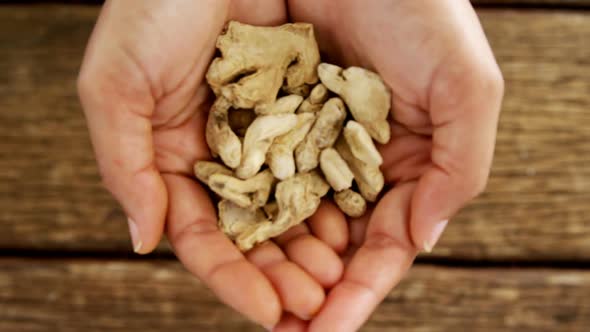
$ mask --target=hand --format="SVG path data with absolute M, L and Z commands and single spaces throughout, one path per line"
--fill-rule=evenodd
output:
M 330 292 L 322 309 L 309 324 L 293 319 L 281 325 L 284 329 L 319 331 L 354 331 L 360 327 L 378 304 L 407 271 L 419 250 L 431 250 L 450 218 L 461 207 L 484 189 L 492 159 L 496 130 L 503 92 L 503 79 L 474 11 L 468 0 L 450 1 L 426 0 L 374 0 L 366 1 L 288 0 L 291 21 L 313 22 L 320 46 L 330 61 L 347 66 L 356 65 L 372 69 L 380 74 L 393 91 L 392 140 L 380 149 L 384 157 L 383 169 L 388 185 L 394 185 L 365 218 L 350 221 L 350 248 L 344 258 L 346 265 L 343 277 Z M 338 212 L 324 217 L 338 220 Z
M 106 2 L 89 43 L 79 78 L 78 87 L 102 177 L 106 186 L 118 200 L 129 217 L 130 231 L 136 253 L 148 253 L 156 247 L 165 228 L 176 254 L 186 267 L 212 289 L 222 300 L 258 323 L 270 327 L 276 325 L 284 309 L 305 317 L 318 310 L 324 299 L 323 289 L 299 267 L 285 260 L 281 250 L 270 250 L 274 256 L 257 257 L 251 264 L 217 228 L 215 211 L 207 194 L 192 176 L 192 167 L 195 161 L 209 157 L 204 138 L 204 127 L 211 100 L 204 76 L 215 49 L 215 42 L 226 21 L 233 19 L 256 25 L 278 25 L 287 21 L 284 2 L 277 0 L 202 0 L 169 1 L 127 0 Z M 301 288 L 289 289 L 290 284 Z

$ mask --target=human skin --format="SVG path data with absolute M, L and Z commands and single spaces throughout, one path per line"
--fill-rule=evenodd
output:
M 88 46 L 78 83 L 78 88 L 104 184 L 117 199 L 128 216 L 135 251 L 143 254 L 154 250 L 164 231 L 181 262 L 223 301 L 260 325 L 280 331 L 356 331 L 366 320 L 373 310 L 405 273 L 420 249 L 432 249 L 451 215 L 484 189 L 490 168 L 503 89 L 503 79 L 469 1 L 409 0 L 332 1 L 328 0 L 209 0 L 189 1 L 129 0 L 106 2 Z M 215 40 L 225 23 L 231 19 L 255 25 L 280 25 L 288 20 L 314 23 L 320 46 L 330 61 L 343 65 L 358 65 L 377 71 L 393 91 L 392 141 L 379 148 L 384 158 L 383 169 L 387 184 L 395 184 L 363 218 L 347 221 L 334 205 L 325 201 L 307 224 L 296 227 L 273 242 L 259 246 L 244 255 L 217 229 L 215 211 L 206 191 L 192 178 L 193 161 L 210 158 L 204 138 L 206 113 L 213 100 L 203 78 L 215 48 Z

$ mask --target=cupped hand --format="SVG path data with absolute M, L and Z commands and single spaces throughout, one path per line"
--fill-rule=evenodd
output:
M 345 267 L 343 277 L 330 291 L 320 312 L 308 324 L 292 317 L 276 330 L 345 331 L 355 331 L 365 322 L 378 304 L 404 275 L 420 250 L 431 251 L 451 217 L 461 207 L 484 189 L 490 169 L 503 90 L 503 79 L 473 8 L 467 0 L 450 1 L 428 0 L 371 0 L 367 1 L 289 0 L 288 5 L 291 20 L 313 23 L 320 47 L 329 61 L 346 66 L 355 65 L 371 69 L 379 73 L 392 90 L 392 140 L 380 148 L 384 158 L 383 169 L 389 189 L 367 216 L 348 223 L 350 235 L 346 253 L 342 257 Z M 343 218 L 336 209 L 328 212 L 320 211 L 328 220 L 339 220 Z
M 129 226 L 135 252 L 148 253 L 156 247 L 164 230 L 176 254 L 190 272 L 196 275 L 225 302 L 256 322 L 268 328 L 275 326 L 284 312 L 289 312 L 302 319 L 307 319 L 317 312 L 325 299 L 323 288 L 337 282 L 342 270 L 341 262 L 326 243 L 310 236 L 287 246 L 268 244 L 251 251 L 246 258 L 217 227 L 215 210 L 206 192 L 192 176 L 192 167 L 195 161 L 210 158 L 205 141 L 204 128 L 212 97 L 204 79 L 205 73 L 215 50 L 215 42 L 225 23 L 232 19 L 255 25 L 278 25 L 286 22 L 286 9 L 283 0 L 189 0 L 181 1 L 127 0 L 123 1 L 106 1 L 88 46 L 78 82 L 78 88 L 104 184 L 120 202 L 129 219 Z M 303 253 L 313 250 L 326 261 L 319 266 L 307 262 L 295 263 L 300 256 L 297 246 Z

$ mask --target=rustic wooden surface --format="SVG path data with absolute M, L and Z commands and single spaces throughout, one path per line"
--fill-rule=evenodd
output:
M 507 92 L 499 130 L 497 152 L 487 192 L 456 218 L 433 255 L 414 267 L 406 280 L 386 299 L 362 331 L 374 332 L 391 331 L 426 332 L 453 331 L 586 331 L 590 323 L 590 268 L 590 92 L 590 0 L 473 0 L 484 7 L 478 11 L 506 78 Z M 60 1 L 25 1 L 42 5 L 0 5 L 0 331 L 262 331 L 226 307 L 170 257 L 170 250 L 165 244 L 160 247 L 161 258 L 126 259 L 131 256 L 124 216 L 100 185 L 84 121 L 75 93 L 75 79 L 84 46 L 99 9 L 94 6 L 70 5 L 98 1 L 72 0 L 69 5 L 46 4 Z
M 44 332 L 49 331 L 73 332 L 84 331 L 143 331 L 263 331 L 224 306 L 218 305 L 214 296 L 190 276 L 176 263 L 168 261 L 98 261 L 28 260 L 0 259 L 0 331 Z M 590 302 L 586 301 L 590 289 L 590 273 L 568 270 L 526 269 L 528 270 L 446 268 L 424 265 L 413 268 L 406 280 L 389 295 L 362 330 L 368 332 L 400 331 L 409 332 L 484 331 L 488 332 L 512 330 L 541 332 L 546 331 L 583 332 L 590 324 Z
M 590 15 L 584 12 L 546 10 L 542 11 L 482 9 L 479 13 L 505 75 L 507 90 L 499 132 L 495 161 L 487 192 L 458 216 L 447 231 L 433 256 L 458 259 L 513 260 L 582 260 L 590 258 L 590 169 L 590 79 L 590 46 L 587 42 L 590 34 Z M 0 203 L 0 248 L 30 250 L 56 250 L 98 252 L 128 252 L 130 248 L 124 217 L 115 203 L 101 187 L 83 118 L 74 89 L 76 75 L 84 46 L 97 14 L 97 7 L 69 6 L 1 6 L 0 14 L 0 110 Z

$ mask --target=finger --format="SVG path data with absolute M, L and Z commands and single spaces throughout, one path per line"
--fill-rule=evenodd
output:
M 137 253 L 147 253 L 154 249 L 160 240 L 163 231 L 167 197 L 165 186 L 155 166 L 150 117 L 155 105 L 148 84 L 142 75 L 132 67 L 120 65 L 129 63 L 121 59 L 104 59 L 91 55 L 87 55 L 83 64 L 78 82 L 78 91 L 87 121 L 100 172 L 105 186 L 119 202 L 128 217 L 129 227 L 134 249 Z M 94 54 L 93 45 L 91 41 L 88 54 Z
M 346 270 L 346 268 L 347 268 L 359 247 L 349 246 L 345 252 L 341 255 L 341 259 Z
M 321 285 L 327 288 L 331 287 L 341 278 L 343 270 L 343 266 L 341 261 L 337 254 L 328 246 L 323 242 L 317 238 L 309 234 L 299 236 L 284 244 L 285 251 L 290 260 L 299 266 L 308 273 Z
M 230 11 L 229 15 L 232 19 L 237 20 L 243 23 L 259 26 L 276 26 L 287 22 L 287 12 L 285 2 L 281 0 L 238 0 L 231 2 Z
M 310 229 L 313 234 L 336 252 L 339 253 L 343 252 L 346 248 L 348 244 L 348 227 L 346 218 L 342 212 L 338 208 L 335 204 L 329 201 L 322 201 L 316 213 L 309 218 L 308 222 Z
M 279 323 L 272 331 L 275 332 L 303 332 L 307 331 L 307 322 L 304 321 L 294 316 L 289 314 L 284 314 Z
M 308 227 L 305 223 L 301 223 L 288 229 L 286 232 L 274 238 L 274 242 L 278 244 L 279 246 L 283 246 L 284 245 L 293 239 L 302 235 L 309 234 L 310 232 Z
M 365 214 L 359 218 L 349 220 L 350 240 L 349 245 L 346 251 L 340 255 L 343 263 L 346 269 L 349 264 L 357 250 L 361 247 L 362 244 L 365 240 L 365 236 L 368 223 L 369 219 L 372 214 L 373 209 L 371 206 Z
M 176 175 L 163 175 L 170 195 L 167 230 L 168 238 L 177 256 L 187 269 L 201 280 L 224 302 L 257 323 L 267 327 L 272 327 L 278 323 L 282 310 L 279 298 L 269 281 L 256 266 L 247 261 L 234 244 L 217 228 L 215 211 L 206 192 L 196 182 L 191 179 Z
M 414 188 L 414 184 L 405 184 L 395 188 L 384 196 L 373 212 L 367 230 L 366 238 L 363 244 L 356 253 L 345 271 L 343 279 L 331 291 L 322 310 L 311 322 L 309 331 L 357 331 L 391 289 L 404 275 L 410 266 L 417 253 L 408 236 L 408 230 L 410 198 Z
M 359 218 L 352 219 L 349 221 L 350 237 L 350 245 L 354 247 L 360 247 L 364 241 L 367 227 L 370 217 L 372 214 L 372 208 L 368 209 L 367 213 Z
M 302 319 L 310 319 L 319 309 L 323 303 L 325 298 L 324 289 L 309 275 L 294 263 L 288 261 L 286 256 L 278 246 L 271 242 L 267 242 L 249 251 L 246 255 L 247 259 L 260 269 L 272 283 L 280 298 L 284 310 L 292 313 Z

